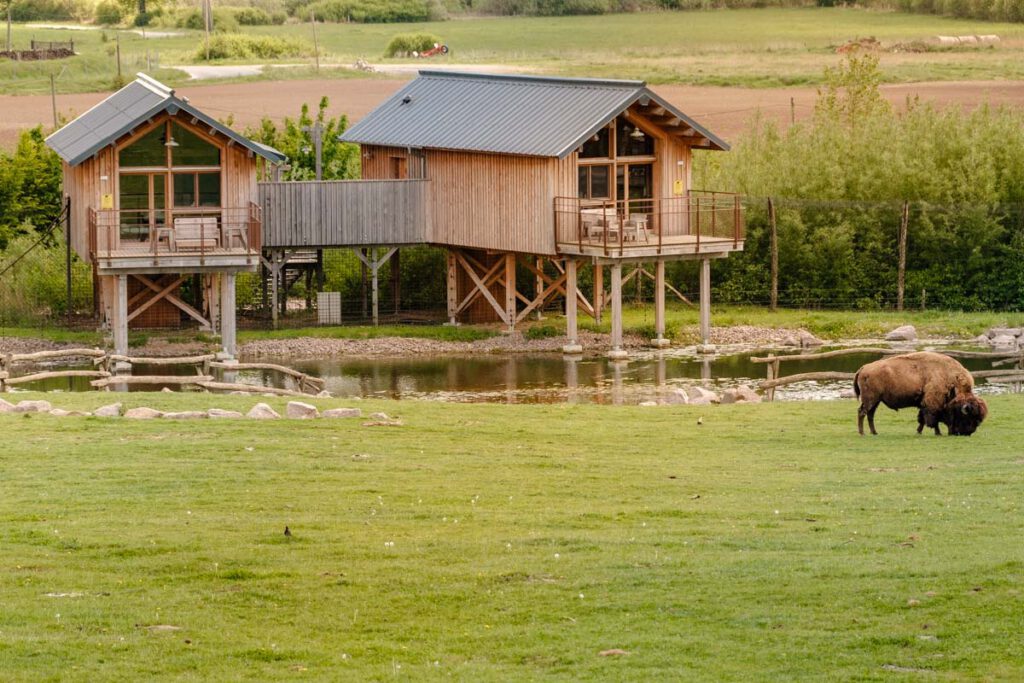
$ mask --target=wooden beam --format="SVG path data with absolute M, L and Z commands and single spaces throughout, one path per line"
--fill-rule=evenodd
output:
M 498 261 L 483 275 L 483 282 L 488 289 L 501 275 L 501 271 L 504 265 L 502 261 Z M 460 313 L 481 295 L 481 290 L 475 288 L 469 292 L 460 304 L 456 307 L 456 314 Z M 478 263 L 467 255 L 466 258 L 474 263 Z M 480 266 L 481 270 L 484 268 Z
M 462 253 L 458 253 L 457 257 L 463 268 L 484 297 L 498 314 L 500 318 L 506 325 L 510 325 L 511 323 L 506 314 L 504 307 L 498 302 L 478 275 Z M 503 265 L 503 261 L 499 260 L 497 264 L 499 266 Z
M 560 277 L 541 291 L 533 301 L 529 301 L 527 307 L 517 315 L 516 322 L 518 322 L 525 318 L 535 309 L 545 304 L 552 298 L 560 292 L 565 291 L 562 286 L 567 280 L 567 273 L 563 273 Z M 573 307 L 575 310 L 575 303 Z M 569 298 L 567 293 L 566 297 Z
M 187 276 L 181 276 L 162 289 L 154 293 L 152 290 L 147 289 L 140 293 L 152 294 L 151 298 L 130 312 L 127 319 L 130 322 L 165 297 L 186 279 Z
M 202 314 L 193 307 L 176 296 L 172 294 L 168 294 L 164 297 L 170 302 L 193 318 L 202 325 L 210 326 L 210 322 L 204 318 Z M 133 277 L 155 292 L 161 292 L 161 287 L 144 275 L 132 273 Z M 125 353 L 125 351 L 119 351 L 119 353 Z

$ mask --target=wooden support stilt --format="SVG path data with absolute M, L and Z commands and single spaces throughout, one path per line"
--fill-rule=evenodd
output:
M 545 281 L 542 276 L 544 268 L 544 257 L 536 257 L 535 262 L 535 297 L 539 297 L 545 289 Z M 542 307 L 537 307 L 535 314 L 536 318 L 538 321 L 543 319 L 543 312 Z
M 277 249 L 271 252 L 271 271 L 272 325 L 274 329 L 277 329 L 279 324 L 279 305 L 280 300 L 279 285 L 279 279 L 281 267 L 280 260 L 280 253 Z
M 600 264 L 595 262 L 593 272 L 593 299 L 594 319 L 597 324 L 600 324 L 602 320 L 602 314 L 605 304 L 604 281 L 603 277 L 604 273 L 604 267 Z
M 122 355 L 128 355 L 128 346 L 127 279 L 127 275 L 117 275 L 115 284 L 116 293 L 114 310 L 113 333 L 115 352 Z
M 400 258 L 400 250 L 396 249 L 390 258 L 390 268 L 391 290 L 393 305 L 393 311 L 396 316 L 400 313 L 401 295 Z
M 582 347 L 578 341 L 577 314 L 577 260 L 567 257 L 565 264 L 566 292 L 565 300 L 566 322 L 566 332 L 567 340 L 562 350 L 568 354 L 577 354 L 582 353 Z
M 236 334 L 236 275 L 232 273 L 222 273 L 220 277 L 220 301 L 221 323 L 221 336 L 223 352 L 228 356 L 234 358 L 237 353 Z
M 626 358 L 628 354 L 622 349 L 622 264 L 614 263 L 611 267 L 611 343 L 612 348 L 609 353 L 609 358 L 620 360 Z
M 447 252 L 447 268 L 446 272 L 447 288 L 447 305 L 448 323 L 453 326 L 457 324 L 456 318 L 458 302 L 457 273 L 458 263 L 454 250 L 449 249 Z
M 372 317 L 374 326 L 379 326 L 379 269 L 398 249 L 394 247 L 384 250 L 383 255 L 379 255 L 378 249 L 375 247 L 368 250 L 360 249 L 356 251 L 356 255 L 365 266 L 370 269 L 371 273 L 372 287 Z
M 666 325 L 665 320 L 665 260 L 659 259 L 655 265 L 655 327 L 656 337 L 651 344 L 657 347 L 665 347 L 669 345 L 669 341 L 665 336 Z
M 700 328 L 701 344 L 698 348 L 698 352 L 705 353 L 714 353 L 715 347 L 710 343 L 711 329 L 710 309 L 711 301 L 710 258 L 702 258 L 701 262 L 700 277 Z
M 517 309 L 516 294 L 516 255 L 513 253 L 506 253 L 504 257 L 505 265 L 505 317 L 510 332 L 515 327 Z

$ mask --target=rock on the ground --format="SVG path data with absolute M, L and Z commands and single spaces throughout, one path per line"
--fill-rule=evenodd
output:
M 163 387 L 161 390 L 162 393 L 174 393 L 173 390 L 168 387 Z
M 729 404 L 742 402 L 753 403 L 761 402 L 761 397 L 749 387 L 745 385 L 741 385 L 737 387 L 727 389 L 722 393 L 721 400 L 721 404 Z
M 974 342 L 980 344 L 990 344 L 991 338 L 986 334 L 982 334 L 973 339 Z
M 45 413 L 49 413 L 52 409 L 50 402 L 43 400 L 23 400 L 14 406 L 14 412 L 21 413 L 30 413 L 34 412 Z
M 93 411 L 93 415 L 97 417 L 121 417 L 122 403 L 116 403 L 103 406 Z
M 695 405 L 706 405 L 720 402 L 720 398 L 718 394 L 703 387 L 697 386 L 691 386 L 686 389 L 690 404 Z
M 332 394 L 330 392 L 325 390 L 322 390 L 316 394 L 317 399 L 318 398 L 332 398 Z
M 244 417 L 241 412 L 215 408 L 210 408 L 207 412 L 208 417 L 212 419 L 236 419 Z
M 991 344 L 996 347 L 1005 348 L 1013 348 L 1017 346 L 1018 342 L 1017 337 L 1007 334 L 1004 334 L 993 337 L 991 340 Z
M 0 413 L 11 413 L 15 412 L 15 405 L 8 402 L 0 397 Z
M 252 419 L 279 419 L 281 416 L 268 405 L 265 403 L 258 403 L 247 413 L 246 417 Z
M 318 409 L 314 406 L 307 403 L 296 401 L 289 401 L 286 407 L 286 414 L 288 418 L 295 419 L 314 419 L 320 416 Z
M 373 420 L 382 421 L 389 421 L 393 419 L 384 412 L 375 412 L 368 417 Z
M 659 403 L 655 401 L 643 401 L 638 404 L 638 405 L 642 407 L 655 407 L 659 405 Z
M 203 419 L 207 418 L 207 413 L 204 411 L 182 411 L 178 412 L 168 412 L 163 414 L 163 419 L 177 420 L 186 419 Z
M 1006 335 L 1016 337 L 1022 336 L 1022 328 L 992 327 L 985 333 L 991 340 L 997 337 Z
M 363 412 L 357 408 L 335 408 L 333 409 L 329 409 L 322 412 L 322 417 L 327 418 L 360 418 Z
M 680 388 L 676 388 L 667 393 L 665 400 L 667 404 L 678 405 L 690 403 L 690 398 L 686 390 Z
M 130 419 L 142 419 L 144 420 L 160 418 L 164 416 L 164 412 L 147 407 L 136 407 L 128 410 L 124 413 L 124 417 Z
M 840 399 L 852 399 L 856 398 L 856 392 L 852 389 L 845 389 L 840 392 Z
M 815 347 L 824 345 L 824 341 L 820 339 L 813 334 L 805 330 L 800 330 L 798 333 L 799 346 L 804 347 Z
M 890 341 L 913 341 L 917 339 L 916 328 L 912 325 L 903 325 L 896 328 L 885 335 L 885 340 Z

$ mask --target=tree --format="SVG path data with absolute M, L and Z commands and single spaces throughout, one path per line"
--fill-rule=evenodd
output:
M 348 127 L 348 118 L 344 115 L 333 118 L 326 115 L 330 100 L 325 96 L 320 100 L 315 120 L 311 117 L 308 104 L 303 104 L 298 119 L 285 118 L 280 127 L 268 118 L 264 117 L 256 129 L 248 129 L 244 132 L 248 137 L 275 148 L 287 155 L 290 168 L 282 178 L 286 180 L 315 180 L 315 147 L 309 133 L 302 130 L 317 121 L 323 126 L 322 173 L 323 180 L 359 178 L 359 161 L 358 146 L 340 142 L 338 138 Z
M 45 145 L 42 127 L 38 126 L 22 132 L 14 155 L 0 154 L 0 249 L 5 248 L 7 239 L 14 235 L 48 227 L 61 210 L 61 166 L 58 156 Z

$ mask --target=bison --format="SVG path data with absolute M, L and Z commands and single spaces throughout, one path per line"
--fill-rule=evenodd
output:
M 938 422 L 947 423 L 951 435 L 971 435 L 987 414 L 987 406 L 973 394 L 973 379 L 968 371 L 956 360 L 942 354 L 930 352 L 918 352 L 887 358 L 864 365 L 857 372 L 854 379 L 854 392 L 861 399 L 858 411 L 858 432 L 863 435 L 863 419 L 867 416 L 871 434 L 877 434 L 874 424 L 874 414 L 880 402 L 894 410 L 911 407 L 918 407 L 918 433 L 927 425 L 939 433 Z

